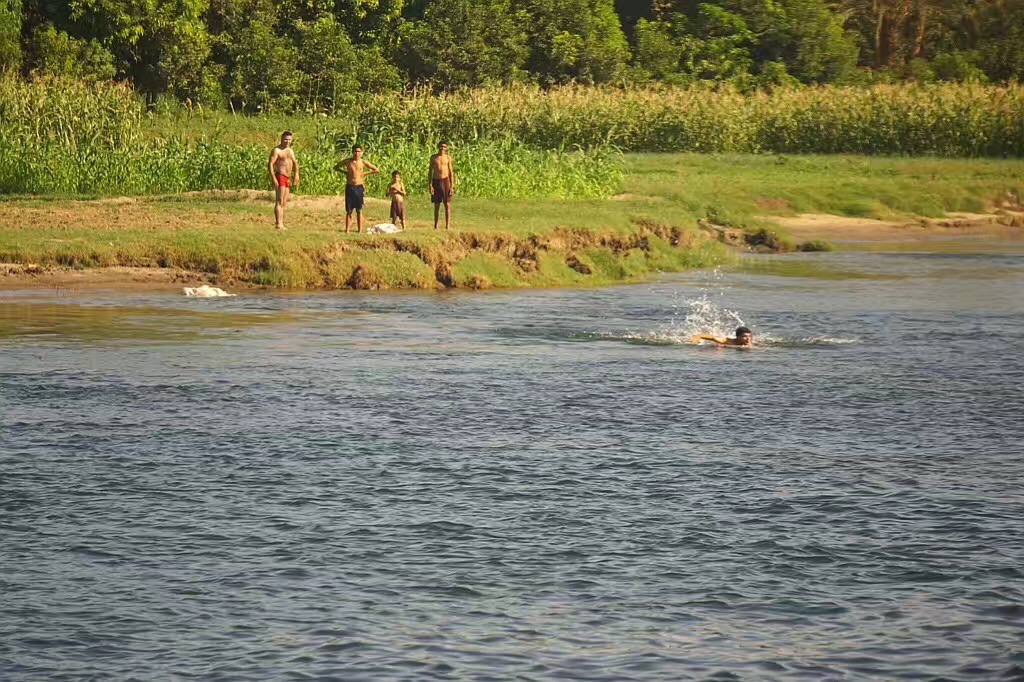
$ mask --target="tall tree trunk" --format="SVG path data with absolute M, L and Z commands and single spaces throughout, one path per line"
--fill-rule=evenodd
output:
M 917 0 L 917 30 L 912 54 L 912 58 L 917 58 L 921 55 L 924 43 L 927 17 L 929 8 L 928 5 L 928 0 Z
M 875 47 L 875 60 L 877 68 L 890 65 L 891 57 L 891 48 L 889 22 L 890 22 L 887 4 L 884 0 L 875 0 L 874 7 L 876 14 Z

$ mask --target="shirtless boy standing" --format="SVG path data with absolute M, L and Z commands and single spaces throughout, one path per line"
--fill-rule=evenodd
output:
M 442 141 L 439 145 L 439 152 L 431 157 L 428 178 L 430 195 L 434 206 L 434 229 L 438 230 L 438 224 L 440 205 L 444 203 L 446 230 L 450 229 L 451 211 L 451 201 L 455 187 L 455 177 L 451 157 L 447 154 L 448 144 Z
M 352 149 L 352 156 L 341 163 L 345 170 L 347 179 L 345 196 L 346 218 L 346 233 L 350 233 L 351 217 L 354 210 L 357 215 L 357 232 L 361 232 L 362 222 L 362 211 L 364 204 L 365 189 L 364 184 L 364 176 L 379 173 L 379 169 L 369 162 L 362 159 L 363 149 L 358 145 L 354 145 Z
M 280 144 L 272 149 L 268 164 L 268 169 L 276 195 L 274 212 L 276 221 L 276 229 L 285 230 L 283 219 L 288 196 L 292 186 L 297 186 L 299 182 L 299 166 L 292 147 L 293 137 L 292 132 L 286 131 L 282 133 Z
M 405 231 L 406 227 L 405 220 L 406 220 L 405 199 L 407 193 L 399 171 L 395 170 L 392 174 L 392 182 L 387 189 L 385 194 L 391 198 L 390 221 L 397 226 L 401 221 L 401 229 Z

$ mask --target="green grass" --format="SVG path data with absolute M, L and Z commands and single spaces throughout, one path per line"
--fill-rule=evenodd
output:
M 274 233 L 269 192 L 258 195 L 176 195 L 123 202 L 8 197 L 0 214 L 0 262 L 76 268 L 124 266 L 177 268 L 199 272 L 215 282 L 292 287 L 426 288 L 445 285 L 467 287 L 586 286 L 638 279 L 656 272 L 709 266 L 730 256 L 724 247 L 697 229 L 698 219 L 754 230 L 776 231 L 772 216 L 812 212 L 881 217 L 927 215 L 982 208 L 1003 196 L 1024 197 L 1024 161 L 908 159 L 822 156 L 783 157 L 746 155 L 645 154 L 625 156 L 624 194 L 614 199 L 539 199 L 532 201 L 456 197 L 453 231 L 432 231 L 433 207 L 421 196 L 409 201 L 409 231 L 397 236 L 343 234 L 344 217 L 340 198 L 298 196 L 287 212 L 288 232 Z M 387 203 L 375 199 L 366 205 L 366 225 L 387 221 Z
M 953 211 L 978 211 L 1009 192 L 1019 200 L 1024 199 L 1024 160 L 992 160 L 841 156 L 719 155 L 675 155 L 645 154 L 628 156 L 625 191 L 640 198 L 633 206 L 675 221 L 697 216 L 732 226 L 755 227 L 766 225 L 761 216 L 772 214 L 822 213 L 877 218 L 924 216 L 936 217 Z

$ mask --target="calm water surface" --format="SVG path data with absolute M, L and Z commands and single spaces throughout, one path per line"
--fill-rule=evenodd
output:
M 728 271 L 671 276 L 651 284 L 592 290 L 441 294 L 254 294 L 219 300 L 186 299 L 177 292 L 4 292 L 0 302 L 0 679 L 671 680 L 1023 680 L 1024 656 L 1024 243 L 969 252 L 847 253 L 762 259 Z M 685 344 L 691 332 L 734 327 L 741 318 L 764 344 L 748 351 Z

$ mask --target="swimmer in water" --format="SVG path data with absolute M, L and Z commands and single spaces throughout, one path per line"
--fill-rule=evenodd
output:
M 748 347 L 753 345 L 753 336 L 751 330 L 745 326 L 739 326 L 735 332 L 735 338 L 723 337 L 707 334 L 700 334 L 692 336 L 690 340 L 693 343 L 698 343 L 703 340 L 712 341 L 720 345 L 727 346 L 741 346 Z

